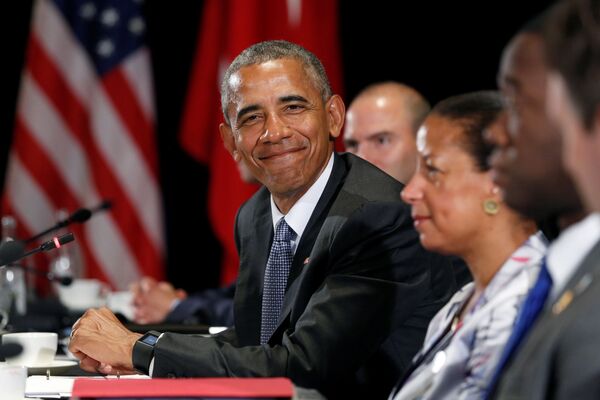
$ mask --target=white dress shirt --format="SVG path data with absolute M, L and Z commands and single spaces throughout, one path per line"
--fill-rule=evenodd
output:
M 558 238 L 550 245 L 547 258 L 547 267 L 552 279 L 552 288 L 549 300 L 554 301 L 564 288 L 574 274 L 585 257 L 600 239 L 600 213 L 592 213 L 581 221 L 571 226 L 562 232 Z

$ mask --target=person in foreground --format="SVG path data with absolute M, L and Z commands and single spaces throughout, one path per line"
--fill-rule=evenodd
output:
M 397 337 L 394 357 L 401 358 L 400 365 L 406 366 L 420 345 L 427 322 L 455 290 L 450 263 L 443 257 L 427 252 L 420 246 L 407 205 L 398 198 L 403 185 L 358 157 L 333 154 L 333 139 L 339 136 L 344 118 L 344 104 L 339 96 L 332 94 L 320 60 L 300 46 L 284 41 L 269 41 L 250 46 L 235 59 L 225 74 L 222 87 L 222 103 L 226 122 L 219 127 L 225 145 L 236 161 L 243 161 L 252 173 L 264 186 L 240 210 L 237 216 L 235 234 L 240 256 L 240 270 L 234 302 L 235 327 L 212 337 L 203 337 L 166 333 L 149 340 L 125 329 L 107 309 L 89 310 L 75 323 L 69 348 L 80 360 L 82 369 L 107 373 L 140 371 L 155 376 L 289 377 L 296 385 L 319 390 L 331 398 L 363 398 L 366 394 L 357 389 L 359 369 L 368 364 L 389 336 Z
M 600 154 L 600 47 L 598 40 L 600 29 L 600 3 L 596 0 L 558 2 L 547 17 L 544 41 L 551 71 L 547 81 L 547 97 L 548 115 L 558 128 L 563 138 L 562 151 L 564 165 L 573 178 L 585 208 L 591 212 L 586 218 L 563 232 L 551 250 L 556 250 L 557 268 L 550 271 L 549 293 L 538 317 L 502 377 L 495 397 L 502 399 L 596 399 L 600 397 L 600 358 L 596 356 L 600 343 L 600 323 L 596 317 L 600 302 L 600 183 L 598 177 Z M 561 245 L 560 255 L 558 247 L 559 241 Z
M 426 249 L 446 254 L 458 255 L 467 263 L 474 281 L 464 287 L 439 311 L 430 324 L 422 350 L 417 354 L 409 371 L 401 380 L 397 391 L 390 396 L 394 399 L 482 398 L 500 355 L 511 332 L 520 303 L 535 280 L 546 248 L 545 240 L 533 221 L 521 216 L 502 203 L 501 195 L 492 180 L 487 159 L 493 149 L 483 139 L 484 130 L 495 126 L 503 108 L 503 100 L 497 92 L 475 92 L 446 99 L 435 106 L 420 129 L 417 138 L 419 160 L 416 173 L 402 192 L 402 198 L 412 205 L 412 215 L 422 243 Z
M 546 293 L 550 299 L 556 296 L 570 269 L 574 268 L 585 254 L 573 249 L 572 236 L 579 229 L 576 223 L 585 216 L 581 202 L 572 180 L 561 162 L 561 136 L 556 126 L 550 121 L 545 105 L 547 96 L 546 83 L 549 72 L 544 48 L 543 25 L 547 11 L 525 25 L 510 41 L 503 53 L 498 76 L 498 83 L 507 105 L 505 129 L 489 130 L 487 138 L 495 147 L 490 160 L 495 182 L 501 187 L 504 200 L 509 206 L 529 217 L 543 222 L 549 237 L 552 241 L 548 249 L 543 267 L 548 273 L 540 273 L 534 287 L 527 296 L 517 318 L 518 322 L 504 351 L 488 390 L 488 397 L 500 396 L 497 384 L 505 371 L 520 352 L 524 341 L 543 306 L 543 300 L 539 303 L 537 312 L 532 312 L 528 304 L 536 305 L 535 299 L 540 297 L 539 290 L 535 290 L 536 286 L 543 289 L 546 278 L 550 276 L 554 287 Z M 585 233 L 576 240 L 579 249 L 594 243 L 586 240 Z M 527 387 L 535 386 L 527 383 Z

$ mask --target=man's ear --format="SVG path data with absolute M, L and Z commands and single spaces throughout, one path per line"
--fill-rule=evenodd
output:
M 238 162 L 240 161 L 240 157 L 237 149 L 233 132 L 230 126 L 225 123 L 220 123 L 219 128 L 220 134 L 224 145 L 227 150 L 232 156 L 235 161 Z
M 326 102 L 326 109 L 328 114 L 329 122 L 329 128 L 330 138 L 337 138 L 341 133 L 342 128 L 344 123 L 345 115 L 345 106 L 340 96 L 338 95 L 334 95 Z

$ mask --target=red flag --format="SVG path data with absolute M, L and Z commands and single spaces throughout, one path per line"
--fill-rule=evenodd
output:
M 154 109 L 149 56 L 144 40 L 145 26 L 138 1 L 126 0 L 117 2 L 93 1 L 40 0 L 35 4 L 25 66 L 19 96 L 13 145 L 11 150 L 3 202 L 3 213 L 16 215 L 19 224 L 21 237 L 27 237 L 53 225 L 57 209 L 62 208 L 72 211 L 80 207 L 94 207 L 107 198 L 113 202 L 112 211 L 97 214 L 83 226 L 73 226 L 76 238 L 81 247 L 88 276 L 102 279 L 116 288 L 125 289 L 129 283 L 146 274 L 161 279 L 164 275 L 164 249 L 162 211 L 154 133 Z
M 209 217 L 215 233 L 224 248 L 221 282 L 227 284 L 235 279 L 239 263 L 233 237 L 234 218 L 239 206 L 254 193 L 258 186 L 242 182 L 235 163 L 222 145 L 217 126 L 224 120 L 221 111 L 219 89 L 221 78 L 229 64 L 243 49 L 255 43 L 266 40 L 283 39 L 298 43 L 314 53 L 323 62 L 335 93 L 340 93 L 342 84 L 341 61 L 338 34 L 338 12 L 336 0 L 206 0 L 197 45 L 197 51 L 180 136 L 182 145 L 189 153 L 201 162 L 209 165 L 210 174 L 208 207 Z

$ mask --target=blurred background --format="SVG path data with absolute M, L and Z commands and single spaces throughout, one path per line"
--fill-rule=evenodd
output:
M 276 6 L 268 10 L 259 8 L 270 1 L 184 1 L 146 0 L 141 6 L 146 44 L 149 51 L 155 102 L 156 179 L 164 231 L 157 233 L 163 249 L 154 252 L 161 258 L 148 269 L 140 268 L 139 274 L 147 273 L 170 280 L 176 286 L 189 290 L 218 286 L 234 279 L 236 271 L 223 272 L 223 246 L 210 217 L 208 196 L 211 179 L 217 179 L 211 171 L 212 148 L 201 149 L 205 154 L 190 154 L 182 144 L 183 119 L 209 124 L 208 133 L 218 139 L 217 120 L 204 120 L 201 109 L 196 116 L 189 105 L 214 104 L 216 90 L 198 93 L 194 101 L 190 96 L 194 73 L 208 65 L 208 61 L 194 63 L 199 51 L 199 41 L 210 24 L 217 25 L 217 33 L 209 41 L 215 47 L 232 43 L 234 35 L 244 35 L 246 24 L 258 26 L 258 38 L 264 25 L 278 19 Z M 433 104 L 448 96 L 474 90 L 494 89 L 501 50 L 520 26 L 549 5 L 547 1 L 527 1 L 479 2 L 456 1 L 448 2 L 378 1 L 360 2 L 323 0 L 319 1 L 281 0 L 279 6 L 296 9 L 296 14 L 308 19 L 303 7 L 312 2 L 313 24 L 318 31 L 315 41 L 338 47 L 336 51 L 316 55 L 327 58 L 326 66 L 336 90 L 341 93 L 347 105 L 365 85 L 384 80 L 396 80 L 417 88 Z M 15 142 L 17 99 L 25 62 L 33 5 L 31 0 L 19 0 L 3 4 L 5 19 L 0 27 L 4 39 L 1 81 L 0 136 L 0 186 L 4 195 L 2 214 L 13 213 L 15 207 L 7 202 L 7 168 L 11 147 Z M 118 201 L 110 212 L 120 228 L 132 212 L 120 207 Z M 51 208 L 66 207 L 70 213 L 77 207 L 91 207 L 96 204 L 76 204 L 73 200 L 62 206 L 52 199 Z M 238 177 L 221 178 L 226 188 L 241 187 Z M 128 244 L 134 243 L 129 238 L 140 232 L 120 229 Z M 226 19 L 204 18 L 208 12 L 220 12 Z M 99 234 L 81 243 L 86 245 L 105 239 Z M 33 227 L 21 222 L 21 232 L 36 233 Z M 235 202 L 238 196 L 226 191 L 218 194 Z M 228 223 L 221 235 L 233 234 L 233 227 Z M 226 4 L 245 4 L 232 11 Z M 131 202 L 132 209 L 143 208 L 144 204 Z M 113 195 L 100 193 L 100 197 L 115 200 Z M 111 281 L 113 288 L 128 283 Z M 142 249 L 138 258 L 143 260 L 148 254 Z M 46 269 L 43 260 L 37 263 L 36 268 Z M 98 3 L 117 5 L 118 0 Z M 226 207 L 218 201 L 210 207 Z M 55 1 L 62 6 L 68 5 L 69 1 Z M 256 36 L 247 35 L 239 44 Z M 324 11 L 315 13 L 315 7 L 322 7 Z M 251 187 L 241 194 L 247 197 Z M 55 215 L 49 215 L 44 221 L 50 221 Z M 207 143 L 198 139 L 197 146 Z M 236 48 L 229 45 L 229 52 Z

